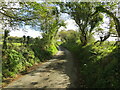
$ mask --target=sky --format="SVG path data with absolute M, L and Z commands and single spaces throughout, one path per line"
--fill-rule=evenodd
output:
M 34 38 L 37 37 L 42 37 L 41 34 L 41 32 L 39 31 L 37 31 L 33 29 L 28 26 L 26 26 L 24 31 L 21 27 L 19 30 L 13 30 L 9 33 L 11 37 L 12 36 L 23 37 L 23 35 L 28 36 L 30 36 Z
M 63 27 L 63 26 L 59 28 L 59 32 L 61 30 L 67 30 L 65 31 L 70 30 L 78 30 L 78 26 L 77 28 L 75 21 L 73 19 L 69 19 L 65 21 L 66 25 L 66 27 Z
M 16 36 L 21 37 L 24 35 L 34 37 L 34 38 L 40 36 L 41 38 L 41 32 L 39 31 L 37 31 L 27 26 L 26 25 L 26 29 L 24 30 L 20 29 L 18 30 L 14 30 L 9 33 L 11 37 L 12 36 Z M 70 19 L 69 19 L 65 21 L 66 25 L 66 28 L 62 26 L 63 27 L 60 27 L 59 31 L 64 29 L 65 30 L 72 30 L 70 29 L 75 30 L 79 28 L 74 25 L 76 25 L 74 20 Z
M 10 36 L 15 36 L 22 37 L 24 35 L 34 37 L 32 38 L 38 37 L 42 37 L 41 34 L 41 32 L 39 31 L 37 31 L 33 29 L 28 26 L 25 26 L 25 30 L 20 29 L 20 30 L 11 31 L 10 34 Z M 71 19 L 69 15 L 64 13 L 63 15 L 62 13 L 60 18 L 65 20 L 66 26 L 67 27 L 63 27 L 63 26 L 59 28 L 59 32 L 61 30 L 78 30 L 78 29 L 77 25 L 73 19 Z M 107 31 L 109 30 L 105 27 L 108 27 L 109 22 L 109 18 L 105 17 L 104 16 L 104 20 L 103 18 L 104 22 L 100 27 L 104 29 L 106 31 Z M 116 38 L 114 37 L 115 38 L 111 37 L 107 40 L 110 41 L 115 41 Z M 97 39 L 95 40 L 99 40 L 100 39 L 98 35 L 94 35 L 94 37 Z
M 104 32 L 108 32 L 109 30 L 109 25 L 108 27 L 109 23 L 109 18 L 106 17 L 108 16 L 104 16 L 107 14 L 102 14 L 104 15 L 103 22 L 105 22 L 101 25 L 100 26 L 103 30 L 104 28 Z M 105 41 L 116 41 L 117 37 L 110 37 Z M 96 34 L 94 36 L 96 40 L 100 40 L 99 36 Z
M 39 30 L 37 31 L 32 28 L 28 27 L 30 26 L 24 26 L 26 27 L 25 30 L 22 30 L 21 28 L 18 30 L 11 31 L 10 34 L 11 36 L 15 36 L 22 37 L 24 35 L 34 37 L 34 38 L 40 36 L 38 37 L 42 37 L 41 34 L 41 32 Z M 77 30 L 78 28 L 74 20 L 72 19 L 71 19 L 70 15 L 63 13 L 62 13 L 60 18 L 65 20 L 66 26 L 67 27 L 60 27 L 59 31 L 62 30 Z M 105 23 L 100 26 L 106 31 L 107 31 L 109 30 L 105 28 L 108 27 L 109 19 L 105 17 L 104 20 Z M 110 41 L 115 40 L 115 38 L 111 38 L 111 36 L 108 40 Z M 94 35 L 94 36 L 96 39 L 97 41 L 99 39 L 97 35 Z M 14 7 L 20 7 L 19 4 L 15 4 Z
M 24 35 L 34 37 L 32 38 L 38 37 L 42 37 L 41 34 L 41 33 L 38 29 L 37 31 L 33 29 L 28 26 L 25 26 L 25 30 L 21 30 L 23 29 L 21 28 L 18 30 L 13 30 L 9 33 L 11 37 L 12 36 L 16 36 L 21 37 Z M 61 17 L 60 18 L 65 20 L 66 25 L 66 29 L 65 27 L 60 27 L 59 31 L 64 29 L 65 30 L 72 30 L 70 29 L 75 30 L 77 29 L 75 21 L 71 19 L 69 15 L 67 14 L 61 14 Z

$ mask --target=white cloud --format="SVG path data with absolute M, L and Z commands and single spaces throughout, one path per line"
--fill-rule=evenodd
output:
M 42 37 L 41 34 L 41 32 L 37 31 L 36 31 L 33 29 L 29 29 L 31 28 L 27 29 L 24 30 L 22 29 L 12 31 L 8 34 L 10 34 L 10 36 L 14 36 L 23 37 L 23 35 L 28 36 L 30 36 L 34 38 L 37 37 Z
M 116 41 L 117 37 L 110 37 L 106 40 L 109 41 Z
M 26 36 L 30 36 L 35 38 L 36 37 L 40 36 L 41 38 L 41 33 L 38 31 L 32 30 L 30 28 L 26 34 Z
M 61 26 L 58 31 L 65 30 L 66 30 L 65 27 Z
M 60 18 L 64 20 L 66 20 L 70 19 L 70 15 L 66 13 L 61 13 Z
M 70 30 L 78 30 L 78 29 L 77 25 L 73 19 L 68 19 L 64 22 L 66 23 L 66 28 L 62 26 L 62 27 L 59 28 L 59 32 L 61 30 L 67 30 L 65 31 Z
M 69 19 L 64 22 L 68 25 L 66 25 L 66 30 L 72 30 L 70 29 L 74 30 L 77 30 L 79 28 L 76 26 L 76 22 L 72 19 Z

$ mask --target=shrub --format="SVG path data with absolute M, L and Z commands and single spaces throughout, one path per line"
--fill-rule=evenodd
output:
M 115 88 L 119 88 L 120 86 L 120 69 L 119 71 L 120 65 L 119 61 L 120 55 L 120 51 L 119 47 L 115 46 L 111 45 L 113 44 L 102 43 L 104 44 L 97 46 L 99 45 L 95 44 L 97 45 L 89 44 L 85 46 L 81 46 L 80 44 L 74 43 L 69 43 L 67 42 L 62 45 L 65 47 L 72 52 L 73 52 L 73 53 L 80 61 L 80 63 L 79 63 L 81 75 L 84 77 L 84 81 L 85 81 L 87 87 L 94 88 L 107 88 L 105 87 L 109 88 L 110 87 Z

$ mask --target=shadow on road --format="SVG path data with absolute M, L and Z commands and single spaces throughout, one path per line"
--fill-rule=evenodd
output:
M 62 51 L 64 53 L 61 55 L 57 55 L 53 57 L 53 58 L 58 60 L 58 63 L 54 64 L 53 64 L 49 67 L 47 68 L 51 69 L 51 68 L 55 70 L 61 71 L 62 73 L 67 74 L 68 77 L 69 75 L 70 84 L 68 84 L 67 88 L 79 88 L 78 78 L 77 75 L 77 71 L 74 60 L 72 55 L 69 51 L 64 48 L 60 46 L 59 49 L 59 51 Z M 61 61 L 62 59 L 66 61 L 64 62 L 59 62 L 60 59 Z
M 42 64 L 41 66 L 30 72 L 23 77 L 18 80 L 14 82 L 10 85 L 7 87 L 12 87 L 16 88 L 23 87 L 21 88 L 26 87 L 31 87 L 31 88 L 35 87 L 40 88 L 38 87 L 43 88 L 58 88 L 56 87 L 61 88 L 79 88 L 78 78 L 75 63 L 74 65 L 74 60 L 72 55 L 69 51 L 64 48 L 60 46 L 59 49 L 59 51 L 56 56 L 53 57 L 53 59 L 51 59 Z
M 79 88 L 79 86 L 77 74 L 77 70 L 74 59 L 71 53 L 66 49 L 62 47 L 60 47 L 63 52 L 64 50 L 65 56 L 65 58 L 67 62 L 65 64 L 65 73 L 69 76 L 70 80 L 70 85 L 69 83 L 68 88 Z

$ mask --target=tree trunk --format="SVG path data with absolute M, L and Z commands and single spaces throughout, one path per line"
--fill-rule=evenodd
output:
M 5 30 L 4 33 L 4 38 L 3 45 L 3 49 L 7 49 L 7 39 L 9 31 L 7 30 Z
M 82 34 L 80 38 L 81 42 L 83 46 L 87 45 L 87 38 L 86 34 Z

